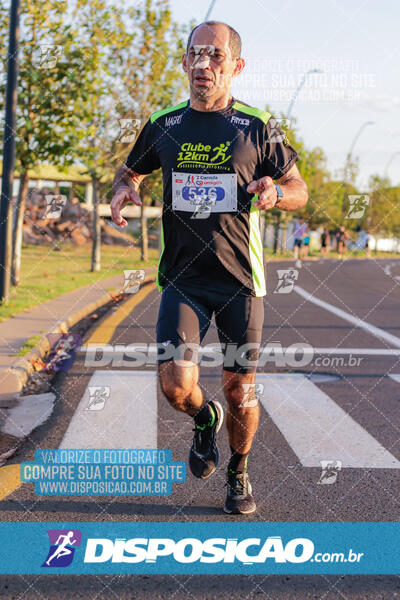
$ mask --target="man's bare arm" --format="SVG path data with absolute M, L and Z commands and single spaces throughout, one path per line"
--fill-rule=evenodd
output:
M 113 197 L 110 206 L 112 218 L 113 222 L 117 225 L 123 227 L 127 226 L 127 221 L 121 216 L 120 211 L 130 202 L 140 206 L 141 204 L 141 200 L 138 191 L 140 185 L 146 175 L 136 173 L 124 165 L 117 171 L 113 182 L 112 189 Z
M 308 198 L 308 191 L 307 184 L 301 176 L 295 163 L 284 176 L 276 180 L 283 192 L 283 197 L 276 207 L 281 210 L 288 211 L 292 211 L 300 209 L 306 205 Z M 260 209 L 269 209 L 274 207 L 278 199 L 277 191 L 274 182 L 271 177 L 267 176 L 248 184 L 247 192 L 258 194 L 259 197 L 255 204 Z
M 308 188 L 306 183 L 300 174 L 300 173 L 296 164 L 294 164 L 284 176 L 276 181 L 280 186 L 283 192 L 284 196 L 278 205 L 279 210 L 292 211 L 303 208 L 307 204 L 308 198 Z

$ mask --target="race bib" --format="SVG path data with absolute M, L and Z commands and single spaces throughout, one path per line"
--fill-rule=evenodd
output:
M 172 172 L 172 206 L 173 210 L 192 212 L 200 209 L 215 213 L 229 212 L 233 212 L 237 211 L 237 174 L 194 174 L 179 172 Z

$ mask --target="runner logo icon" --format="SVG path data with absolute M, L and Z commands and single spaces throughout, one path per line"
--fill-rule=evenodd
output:
M 276 288 L 273 293 L 289 293 L 293 290 L 295 282 L 298 278 L 298 274 L 299 274 L 298 270 L 294 269 L 288 269 L 282 270 L 278 269 L 277 272 L 279 280 Z
M 75 549 L 81 545 L 82 533 L 80 530 L 70 529 L 51 529 L 46 531 L 49 538 L 50 546 L 49 551 L 44 563 L 40 566 L 45 567 L 54 567 L 56 568 L 69 566 L 72 562 L 74 557 Z
M 89 398 L 87 406 L 85 410 L 102 410 L 106 402 L 109 398 L 111 389 L 109 386 L 89 386 L 88 388 L 89 394 Z
M 322 471 L 321 472 L 319 480 L 316 484 L 328 484 L 328 485 L 336 483 L 339 471 L 341 471 L 342 466 L 342 462 L 339 460 L 321 460 L 320 462 Z

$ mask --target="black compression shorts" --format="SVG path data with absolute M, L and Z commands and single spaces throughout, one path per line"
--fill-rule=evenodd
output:
M 162 295 L 157 324 L 157 344 L 167 350 L 159 355 L 158 363 L 171 360 L 176 356 L 180 359 L 198 362 L 199 357 L 192 348 L 200 345 L 210 325 L 213 313 L 224 359 L 223 368 L 228 371 L 242 373 L 255 373 L 259 353 L 264 315 L 263 297 L 239 295 L 234 296 L 217 293 L 208 289 L 194 291 L 189 288 L 177 288 L 170 286 L 162 292 Z M 176 354 L 172 355 L 174 349 L 179 349 Z

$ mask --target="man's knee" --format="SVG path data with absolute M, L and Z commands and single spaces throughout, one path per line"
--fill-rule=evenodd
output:
M 254 374 L 247 374 L 231 373 L 224 371 L 224 388 L 225 396 L 229 406 L 232 410 L 239 411 L 242 409 L 251 408 L 257 405 L 253 402 L 254 394 Z
M 184 402 L 186 398 L 190 395 L 197 382 L 197 376 L 196 367 L 191 365 L 191 363 L 186 366 L 177 366 L 174 361 L 169 361 L 159 364 L 158 370 L 158 374 L 161 388 L 164 394 L 171 404 L 178 405 Z

